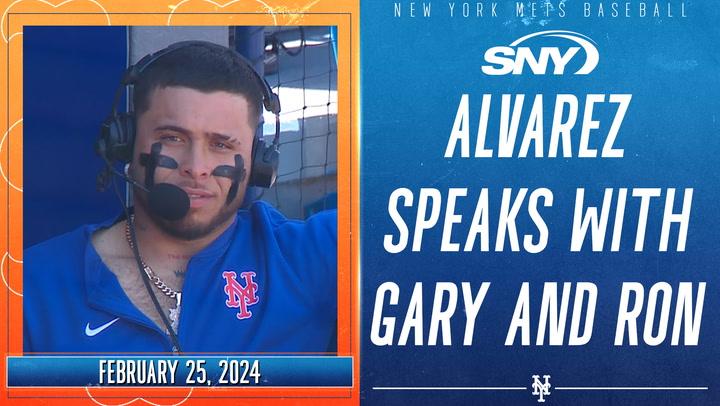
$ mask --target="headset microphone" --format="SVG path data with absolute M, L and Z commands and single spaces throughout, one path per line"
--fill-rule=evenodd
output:
M 190 208 L 190 200 L 189 196 L 184 190 L 177 186 L 166 183 L 162 183 L 154 184 L 150 189 L 130 177 L 127 172 L 127 165 L 123 172 L 119 172 L 108 162 L 106 162 L 107 166 L 102 180 L 98 179 L 98 183 L 103 182 L 107 182 L 109 176 L 113 174 L 144 191 L 148 194 L 148 202 L 149 208 L 153 213 L 167 221 L 176 221 L 182 219 L 188 212 Z
M 160 183 L 155 185 L 148 194 L 148 202 L 150 210 L 164 219 L 170 221 L 176 221 L 182 219 L 188 213 L 190 206 L 190 200 L 189 196 L 184 190 L 177 186 L 167 183 Z

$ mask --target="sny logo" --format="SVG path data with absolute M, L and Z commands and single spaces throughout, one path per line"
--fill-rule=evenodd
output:
M 256 276 L 255 272 L 247 271 L 240 274 L 241 278 L 246 282 L 244 287 L 236 280 L 237 274 L 233 271 L 226 271 L 222 274 L 226 281 L 226 285 L 224 291 L 227 295 L 226 305 L 230 308 L 240 308 L 236 318 L 242 320 L 252 317 L 252 312 L 248 311 L 248 307 L 259 302 L 259 298 L 256 294 L 259 285 L 252 280 Z
M 548 390 L 551 388 L 551 384 L 549 382 L 550 375 L 543 375 L 544 379 L 545 379 L 544 383 L 539 379 L 539 375 L 532 375 L 533 381 L 532 386 L 533 390 L 532 395 L 539 396 L 538 402 L 545 402 L 544 396 L 550 395 L 551 392 Z
M 505 75 L 510 74 L 521 75 L 526 64 L 534 75 L 543 75 L 548 71 L 548 66 L 552 60 L 553 75 L 564 75 L 566 67 L 582 47 L 585 53 L 585 64 L 573 74 L 580 75 L 586 75 L 592 72 L 599 62 L 599 53 L 593 40 L 585 35 L 570 31 L 552 30 L 530 34 L 517 39 L 508 46 L 498 46 L 490 48 L 484 53 L 484 59 L 489 65 L 482 65 L 482 72 L 488 75 Z M 559 47 L 540 47 L 538 55 L 534 54 L 530 47 L 518 46 L 527 40 L 538 37 L 551 37 L 567 39 L 580 46 L 571 46 L 563 53 Z

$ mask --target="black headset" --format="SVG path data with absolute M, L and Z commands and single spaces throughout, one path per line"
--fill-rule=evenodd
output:
M 125 112 L 118 112 L 118 105 L 125 88 L 136 84 L 144 71 L 157 60 L 166 55 L 177 50 L 194 46 L 227 50 L 228 48 L 214 43 L 203 41 L 182 41 L 171 45 L 163 49 L 145 56 L 136 63 L 127 68 L 115 95 L 110 115 L 105 119 L 101 126 L 99 135 L 95 145 L 95 152 L 110 164 L 115 162 L 128 163 L 132 160 L 133 149 L 136 133 L 136 118 L 133 111 Z M 280 122 L 279 114 L 281 110 L 279 98 L 271 89 L 266 80 L 258 74 L 249 61 L 237 52 L 232 51 L 238 59 L 248 67 L 260 86 L 262 92 L 264 109 L 275 115 L 275 135 L 272 143 L 268 145 L 263 139 L 262 118 L 259 123 L 254 136 L 252 150 L 252 160 L 248 185 L 265 188 L 272 187 L 277 177 L 279 161 L 279 144 Z

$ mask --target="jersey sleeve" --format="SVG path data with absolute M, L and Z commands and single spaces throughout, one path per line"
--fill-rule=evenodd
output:
M 281 254 L 288 263 L 292 265 L 305 286 L 309 287 L 318 306 L 335 309 L 337 304 L 337 249 L 338 245 L 337 232 L 337 210 L 327 210 L 316 214 L 304 221 L 290 220 L 286 219 L 272 208 L 273 213 L 270 217 L 274 224 L 276 240 Z

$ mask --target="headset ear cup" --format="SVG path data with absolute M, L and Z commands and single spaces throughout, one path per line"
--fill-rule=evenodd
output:
M 268 175 L 268 188 L 272 187 L 275 183 L 277 178 L 279 163 L 279 151 L 275 145 L 271 145 L 268 147 L 266 147 L 264 155 L 264 160 L 266 164 L 269 168 Z
M 103 158 L 103 159 L 107 157 L 107 147 L 106 136 L 107 130 L 106 132 L 105 121 L 101 126 L 100 132 L 96 141 L 94 145 L 94 150 L 97 155 Z
M 136 133 L 136 124 L 135 115 L 131 112 L 126 113 L 120 113 L 120 118 L 123 130 L 122 139 L 122 149 L 118 155 L 120 161 L 124 163 L 128 163 L 132 162 L 135 137 Z
M 118 162 L 127 163 L 132 160 L 132 153 L 135 134 L 135 119 L 133 113 L 121 113 L 108 117 L 102 124 L 99 137 L 95 145 L 96 153 L 104 157 L 111 162 Z
M 102 122 L 97 140 L 95 142 L 94 147 L 95 153 L 105 161 L 107 166 L 98 174 L 96 181 L 96 186 L 99 191 L 104 191 L 108 186 L 110 179 L 110 166 L 119 160 L 118 153 L 123 148 L 118 148 L 119 142 L 120 144 L 126 135 L 124 129 L 126 125 L 126 119 L 120 117 L 116 114 L 111 114 Z
M 265 142 L 256 137 L 253 144 L 253 157 L 249 182 L 247 186 L 255 186 L 265 188 L 269 188 L 273 186 L 277 176 L 279 161 L 279 150 L 273 145 L 268 146 Z

